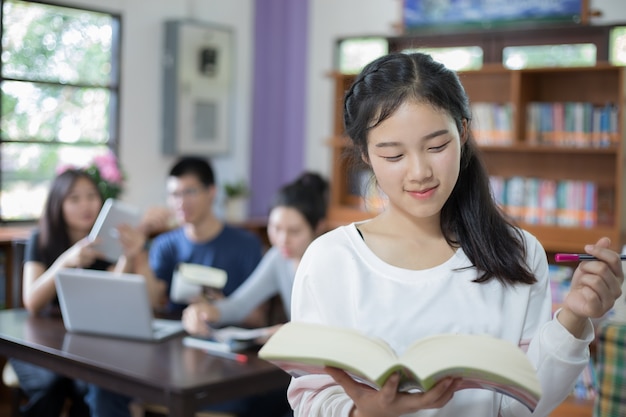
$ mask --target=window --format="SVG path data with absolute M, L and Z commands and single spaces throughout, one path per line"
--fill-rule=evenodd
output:
M 1 7 L 3 29 L 1 34 L 0 115 L 0 221 L 32 220 L 38 218 L 46 198 L 51 179 L 55 176 L 57 168 L 64 165 L 84 166 L 96 155 L 118 147 L 118 130 L 120 17 L 109 13 L 66 7 L 39 2 L 4 0 Z
M 626 26 L 620 26 L 612 29 L 610 35 L 610 39 L 609 43 L 610 47 L 609 55 L 610 61 L 613 65 L 620 65 L 622 66 L 626 65 Z
M 462 46 L 460 47 L 444 47 L 428 48 L 424 47 L 420 48 L 411 48 L 403 50 L 404 53 L 414 53 L 419 52 L 431 55 L 433 59 L 443 64 L 448 68 L 457 71 L 478 70 L 482 68 L 483 62 L 483 51 L 481 47 L 477 46 Z
M 387 39 L 380 37 L 360 37 L 358 38 L 349 38 L 339 41 L 338 46 L 339 71 L 344 74 L 356 74 L 360 72 L 366 64 L 388 53 L 388 43 Z
M 512 69 L 532 68 L 543 67 L 561 67 L 594 66 L 596 62 L 597 49 L 595 45 L 591 43 L 583 44 L 571 44 L 527 46 L 517 46 L 505 47 L 503 50 L 503 63 L 505 67 Z

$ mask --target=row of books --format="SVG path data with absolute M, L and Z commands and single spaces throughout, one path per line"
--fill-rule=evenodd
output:
M 504 146 L 512 144 L 512 104 L 487 103 L 479 102 L 471 104 L 472 114 L 472 127 L 477 141 L 480 145 L 493 146 Z
M 606 203 L 605 199 L 610 198 L 605 190 L 600 194 L 597 185 L 591 181 L 563 180 L 559 181 L 539 178 L 517 176 L 508 178 L 497 176 L 491 176 L 490 181 L 494 199 L 513 220 L 529 224 L 556 225 L 562 227 L 579 227 L 590 228 L 600 224 L 610 224 L 612 217 L 610 210 L 611 205 Z
M 532 102 L 527 105 L 526 113 L 526 142 L 531 145 L 544 145 L 587 148 L 605 148 L 619 143 L 618 122 L 619 107 L 611 103 L 599 106 L 589 102 Z M 478 102 L 472 104 L 472 126 L 477 142 L 484 146 L 507 146 L 513 144 L 513 106 L 509 103 L 494 103 Z
M 527 105 L 526 130 L 527 141 L 531 144 L 544 144 L 556 146 L 579 147 L 593 147 L 598 148 L 607 147 L 619 141 L 618 132 L 618 107 L 611 103 L 601 106 L 588 102 L 532 102 Z

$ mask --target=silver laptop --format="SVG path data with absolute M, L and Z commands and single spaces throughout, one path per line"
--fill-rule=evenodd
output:
M 181 320 L 154 319 L 148 295 L 145 279 L 142 275 L 124 273 L 122 274 L 106 271 L 70 268 L 61 270 L 56 277 L 55 283 L 63 320 L 66 330 L 73 332 L 94 334 L 150 341 L 159 341 L 184 332 Z

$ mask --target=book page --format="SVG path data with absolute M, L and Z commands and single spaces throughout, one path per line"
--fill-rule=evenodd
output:
M 339 329 L 314 324 L 298 322 L 289 322 L 282 326 L 280 330 L 269 339 L 259 352 L 259 356 L 264 359 L 275 363 L 295 376 L 310 373 L 323 373 L 323 366 L 329 366 L 341 368 L 356 376 L 361 376 L 379 386 L 382 380 L 381 376 L 389 374 L 389 369 L 397 366 L 397 357 L 393 350 L 382 340 L 369 338 L 351 329 Z
M 426 390 L 431 388 L 437 381 L 449 375 L 461 377 L 465 379 L 463 388 L 485 388 L 511 395 L 521 401 L 531 401 L 535 398 L 533 408 L 540 396 L 541 390 L 534 368 L 522 350 L 510 342 L 485 335 L 446 334 L 428 337 L 417 342 L 413 345 L 403 354 L 401 361 L 407 368 L 412 369 L 418 379 Z

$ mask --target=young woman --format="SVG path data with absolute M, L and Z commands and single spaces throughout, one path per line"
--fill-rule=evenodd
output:
M 520 345 L 535 366 L 544 393 L 534 415 L 546 416 L 568 395 L 575 380 L 588 361 L 588 346 L 594 335 L 590 318 L 602 316 L 619 296 L 623 274 L 618 254 L 609 248 L 609 240 L 604 238 L 583 248 L 599 260 L 580 263 L 574 274 L 571 289 L 561 308 L 552 319 L 546 253 L 535 237 L 513 225 L 502 215 L 491 196 L 488 177 L 470 130 L 471 115 L 468 99 L 456 74 L 423 54 L 389 54 L 368 64 L 345 95 L 344 124 L 358 157 L 372 170 L 376 183 L 388 199 L 384 212 L 370 220 L 341 227 L 316 239 L 303 255 L 293 287 L 292 320 L 348 327 L 385 340 L 400 353 L 414 340 L 438 333 L 488 334 Z M 398 375 L 393 375 L 379 391 L 366 387 L 338 369 L 328 368 L 328 375 L 310 375 L 291 380 L 288 395 L 296 416 L 390 417 L 404 415 L 427 416 L 527 416 L 530 412 L 519 402 L 491 391 L 468 389 L 456 391 L 461 381 L 446 378 L 426 393 L 397 393 Z
M 53 182 L 37 229 L 30 238 L 26 246 L 23 279 L 23 304 L 32 315 L 59 310 L 54 281 L 56 273 L 63 268 L 115 269 L 119 271 L 143 273 L 148 267 L 147 256 L 143 251 L 145 240 L 143 233 L 126 225 L 120 226 L 120 241 L 124 253 L 115 266 L 101 259 L 93 244 L 86 239 L 102 207 L 103 200 L 93 179 L 83 170 L 69 169 L 58 175 Z M 70 416 L 89 416 L 89 411 L 83 399 L 87 389 L 86 384 L 59 375 L 46 369 L 12 359 L 10 361 L 29 400 L 21 411 L 24 416 L 42 416 L 59 417 L 67 397 L 71 398 Z M 156 280 L 151 280 L 149 287 L 157 300 Z
M 233 294 L 212 304 L 205 302 L 191 304 L 183 313 L 183 323 L 187 331 L 192 334 L 208 336 L 210 332 L 208 324 L 219 326 L 227 324 L 241 324 L 252 311 L 274 295 L 279 294 L 288 320 L 290 315 L 292 285 L 296 270 L 301 258 L 309 244 L 325 230 L 325 221 L 328 202 L 328 182 L 316 173 L 304 173 L 293 182 L 282 187 L 274 199 L 268 218 L 267 232 L 271 247 L 252 274 Z

